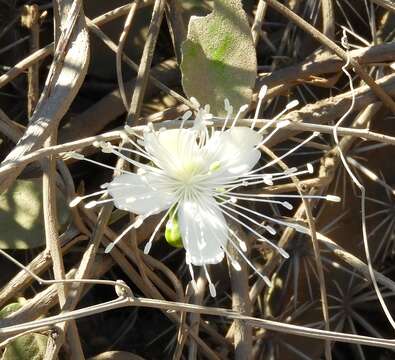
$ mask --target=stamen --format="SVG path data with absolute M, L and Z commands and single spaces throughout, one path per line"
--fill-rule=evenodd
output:
M 188 266 L 191 278 L 191 280 L 192 286 L 195 292 L 197 292 L 197 284 L 195 278 L 193 267 L 191 263 L 189 263 Z
M 224 101 L 224 107 L 225 111 L 229 111 L 230 107 L 231 108 L 233 107 L 231 106 L 228 98 L 225 98 Z
M 124 147 L 116 146 L 112 146 L 112 148 L 118 150 L 118 151 L 122 151 L 130 153 L 133 153 L 137 155 L 145 158 L 150 161 L 153 161 L 154 159 L 148 152 L 140 150 L 135 150 Z
M 180 127 L 181 129 L 183 128 L 186 121 L 190 119 L 193 114 L 192 111 L 189 110 L 187 111 L 183 114 L 181 123 Z
M 326 195 L 325 198 L 325 200 L 333 202 L 341 202 L 341 197 L 334 195 Z
M 268 198 L 272 197 L 283 198 L 296 198 L 301 199 L 302 197 L 306 199 L 320 199 L 337 202 L 341 201 L 341 198 L 335 195 L 306 195 L 300 196 L 302 195 L 288 194 L 246 194 L 240 193 L 228 192 L 227 194 L 229 195 L 236 196 L 241 199 L 244 197 L 255 197 L 254 201 L 261 201 L 258 199 L 263 198 Z
M 115 245 L 130 231 L 134 228 L 138 228 L 147 216 L 143 216 L 139 215 L 141 216 L 137 216 L 136 221 L 135 221 L 124 230 L 118 237 L 105 248 L 104 252 L 107 253 L 111 252 Z
M 166 212 L 165 214 L 156 226 L 150 238 L 144 248 L 144 254 L 148 254 L 150 252 L 152 245 L 154 239 L 157 233 L 167 217 L 172 210 L 173 212 L 172 206 L 171 206 Z M 175 212 L 177 211 L 179 202 L 177 200 L 177 205 L 174 211 Z M 159 209 L 156 209 L 151 212 L 154 213 Z
M 78 196 L 72 200 L 69 204 L 70 207 L 74 207 L 80 203 L 83 200 L 87 198 L 99 195 L 106 194 L 107 192 L 107 190 L 105 190 L 96 192 L 83 196 Z
M 319 134 L 318 132 L 314 132 L 313 134 L 290 150 L 284 154 L 277 158 L 267 163 L 267 164 L 260 168 L 255 171 L 257 171 L 262 170 L 266 168 L 275 164 L 289 155 L 297 150 L 304 145 L 309 142 L 314 138 L 318 136 Z
M 283 201 L 268 199 L 256 198 L 252 197 L 248 197 L 248 194 L 241 194 L 241 196 L 232 196 L 232 198 L 234 198 L 238 200 L 247 201 L 247 200 L 252 201 L 262 202 L 276 204 L 280 205 L 286 208 L 286 209 L 291 210 L 293 209 L 293 205 L 287 201 Z M 221 193 L 217 196 L 229 196 L 227 195 L 231 193 Z M 231 202 L 235 204 L 237 202 Z
M 298 169 L 296 167 L 292 167 L 287 169 L 285 171 L 284 169 L 284 174 L 290 174 L 295 173 Z
M 267 91 L 267 86 L 265 85 L 263 85 L 260 90 L 258 96 L 258 102 L 255 113 L 253 121 L 251 125 L 251 129 L 254 129 L 258 118 L 261 107 L 263 100 L 266 95 Z
M 107 165 L 91 159 L 84 157 L 84 155 L 77 153 L 69 153 L 71 157 L 75 159 L 84 161 L 92 163 L 102 167 L 123 173 L 128 174 L 134 174 L 134 173 L 124 170 L 115 168 L 115 167 Z
M 299 101 L 295 99 L 296 100 L 293 100 L 287 104 L 285 109 L 287 110 L 287 111 L 292 109 L 298 106 L 299 105 Z
M 227 252 L 227 256 L 229 257 L 231 264 L 234 269 L 239 272 L 242 269 L 240 263 L 229 254 L 229 252 Z
M 227 113 L 224 123 L 222 127 L 221 131 L 222 133 L 225 129 L 227 124 L 233 113 L 233 106 L 231 106 L 228 99 L 226 97 L 224 101 L 225 109 L 225 110 Z
M 257 275 L 261 277 L 266 284 L 271 288 L 272 284 L 268 277 L 266 275 L 262 275 L 258 270 L 246 256 L 236 245 L 231 237 L 227 237 L 230 242 L 239 253 L 240 255 L 243 259 Z M 243 242 L 235 232 L 230 228 L 229 227 L 229 232 L 233 235 L 238 242 Z
M 258 131 L 258 133 L 262 133 L 269 127 L 285 114 L 288 111 L 295 107 L 299 104 L 298 100 L 294 100 L 287 104 L 285 108 L 270 121 L 263 127 Z M 282 124 L 280 123 L 284 123 L 282 121 L 277 124 L 275 131 L 279 128 L 283 127 L 289 124 L 289 120 L 285 120 L 286 123 Z
M 216 296 L 216 290 L 214 285 L 211 280 L 210 276 L 207 269 L 207 267 L 204 263 L 203 267 L 205 272 L 205 274 L 209 284 L 209 289 L 211 297 L 215 298 Z
M 291 122 L 288 120 L 282 120 L 284 121 L 279 121 L 276 125 L 276 129 L 280 129 L 284 128 L 290 124 Z
M 84 160 L 85 158 L 86 157 L 82 154 L 75 152 L 69 152 L 68 154 L 70 157 L 71 158 L 78 160 Z
M 244 223 L 234 216 L 222 209 L 222 212 L 226 215 L 231 218 L 245 228 L 250 231 L 255 235 L 257 236 L 257 240 L 268 243 L 268 244 L 274 248 L 285 258 L 289 258 L 289 254 L 278 246 L 272 242 L 268 239 L 261 235 L 256 231 L 251 228 L 251 227 Z M 263 227 L 263 225 L 258 223 L 254 220 L 245 215 L 240 212 L 225 205 L 221 204 L 218 204 L 222 207 L 234 212 L 250 221 L 255 224 L 261 227 Z
M 231 127 L 232 129 L 236 124 L 236 123 L 239 119 L 239 118 L 243 112 L 244 113 L 248 108 L 249 106 L 250 105 L 246 104 L 242 106 L 241 106 L 235 118 L 234 119 L 232 124 Z
M 291 210 L 293 209 L 293 205 L 290 203 L 286 201 L 282 202 L 281 201 L 281 205 L 286 208 L 286 209 Z
M 110 198 L 112 199 L 105 199 L 98 201 L 93 200 L 93 201 L 88 202 L 85 206 L 86 209 L 89 209 L 95 207 L 95 206 L 110 202 L 114 201 L 114 199 Z
M 79 204 L 82 200 L 82 197 L 78 196 L 72 200 L 69 204 L 69 207 L 74 207 Z
M 225 246 L 221 246 L 221 249 L 224 251 L 228 258 L 228 262 L 229 260 L 233 268 L 237 271 L 241 271 L 241 266 L 240 264 L 234 257 L 226 248 Z
M 247 252 L 248 248 L 247 250 L 247 246 L 246 244 L 243 240 L 239 239 L 238 240 L 238 241 L 240 248 L 243 252 Z
M 270 134 L 265 137 L 261 143 L 256 146 L 256 149 L 265 144 L 281 129 L 287 126 L 290 122 L 287 120 L 279 122 L 276 125 L 276 127 Z M 262 133 L 264 130 L 265 129 L 278 120 L 274 119 L 272 121 L 268 123 L 266 127 L 262 128 L 258 133 Z
M 116 150 L 111 144 L 107 143 L 99 145 L 102 147 L 102 151 L 106 153 L 112 153 L 123 159 L 129 163 L 139 168 L 145 169 L 156 173 L 161 173 L 163 172 L 159 169 L 145 164 L 143 164 L 128 157 L 123 154 L 119 151 Z

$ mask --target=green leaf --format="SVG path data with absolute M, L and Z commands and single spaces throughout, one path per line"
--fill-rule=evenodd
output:
M 45 335 L 34 333 L 25 335 L 19 337 L 7 345 L 3 354 L 1 360 L 43 360 L 45 353 L 48 339 Z M 18 310 L 22 305 L 21 303 L 11 303 L 0 310 L 0 318 L 3 318 Z
M 12 313 L 16 311 L 22 307 L 22 303 L 18 303 L 20 302 L 16 303 L 12 303 L 7 305 L 3 308 L 0 311 L 0 319 L 3 319 L 8 316 Z
M 45 238 L 43 217 L 42 194 L 42 181 L 38 179 L 31 180 L 17 180 L 11 188 L 0 196 L 0 249 L 29 249 L 41 246 L 45 244 Z M 57 200 L 59 223 L 63 228 L 69 219 L 69 209 L 65 199 L 59 191 Z
M 182 52 L 183 56 L 181 66 L 183 88 L 188 97 L 195 97 L 201 105 L 210 104 L 213 115 L 220 115 L 224 113 L 224 98 L 228 99 L 235 110 L 246 104 L 251 103 L 252 89 L 255 83 L 257 72 L 256 50 L 253 44 L 250 27 L 245 13 L 242 7 L 241 0 L 215 0 L 213 13 L 203 17 L 191 17 L 189 24 L 188 35 L 182 46 Z

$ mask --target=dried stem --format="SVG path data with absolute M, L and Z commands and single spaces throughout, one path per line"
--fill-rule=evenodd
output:
M 133 20 L 140 2 L 140 0 L 133 0 L 132 4 L 130 5 L 130 9 L 126 18 L 122 32 L 119 39 L 118 46 L 116 52 L 116 67 L 117 77 L 119 89 L 123 103 L 125 107 L 126 111 L 128 111 L 128 102 L 126 96 L 125 89 L 122 72 L 122 64 L 121 59 L 122 61 L 123 52 L 126 40 L 129 32 L 132 25 Z
M 139 69 L 136 80 L 136 83 L 128 113 L 126 123 L 129 125 L 134 125 L 140 114 L 145 92 L 149 78 L 149 74 L 156 43 L 165 9 L 166 0 L 156 0 L 154 7 L 146 41 L 140 63 Z
M 345 61 L 348 59 L 348 54 L 340 47 L 302 18 L 277 1 L 278 0 L 266 0 L 267 4 L 272 7 L 288 19 L 294 22 L 295 24 L 308 33 L 325 46 L 331 50 Z M 356 72 L 366 83 L 372 90 L 377 97 L 395 114 L 395 103 L 392 99 L 379 84 L 376 83 L 372 78 L 361 66 L 355 59 L 351 58 L 350 63 Z

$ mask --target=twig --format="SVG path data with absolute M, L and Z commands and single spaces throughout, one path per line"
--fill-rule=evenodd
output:
M 354 95 L 355 95 L 355 104 L 352 110 L 357 111 L 363 109 L 369 104 L 374 103 L 378 100 L 371 89 L 365 85 L 354 90 L 354 92 L 350 91 L 333 97 L 317 101 L 317 103 L 309 104 L 300 109 L 292 111 L 284 116 L 283 120 L 287 119 L 293 122 L 300 122 L 321 124 L 336 120 L 342 116 L 349 108 Z M 390 75 L 383 78 L 378 81 L 384 91 L 391 95 L 395 95 L 395 75 Z M 267 142 L 267 147 L 272 147 L 294 135 L 297 132 L 289 131 L 285 130 L 277 134 Z
M 246 265 L 239 253 L 233 246 L 229 246 L 228 250 L 233 259 L 239 263 L 241 267 L 239 271 L 234 268 L 229 260 L 228 265 L 232 289 L 232 309 L 236 312 L 246 315 L 251 315 L 252 311 L 252 308 L 249 296 L 249 290 L 248 273 Z M 235 321 L 232 325 L 233 330 L 232 333 L 234 341 L 234 360 L 251 359 L 252 347 L 252 328 L 242 321 Z M 245 238 L 245 234 L 243 234 L 240 226 L 236 226 L 236 224 L 232 224 L 235 232 L 239 234 L 240 238 Z
M 128 111 L 128 102 L 126 96 L 125 89 L 122 72 L 122 62 L 121 62 L 123 54 L 124 46 L 129 32 L 132 25 L 133 20 L 140 2 L 140 0 L 134 0 L 130 6 L 130 9 L 124 24 L 122 32 L 120 36 L 116 53 L 116 68 L 117 78 L 119 89 L 123 103 L 125 107 L 126 111 Z
M 348 59 L 348 53 L 341 48 L 306 21 L 283 5 L 276 0 L 266 0 L 267 4 L 272 7 L 284 16 L 293 22 L 301 28 L 313 36 L 317 40 L 335 53 L 345 61 Z M 389 95 L 372 78 L 361 66 L 355 59 L 351 58 L 350 63 L 356 72 L 366 83 L 380 100 L 395 114 L 395 103 Z
M 52 66 L 48 75 L 46 84 L 42 95 L 24 135 L 13 150 L 9 153 L 3 163 L 14 160 L 27 153 L 42 146 L 45 140 L 52 131 L 56 129 L 62 117 L 67 110 L 77 93 L 86 73 L 88 64 L 89 44 L 88 37 L 85 28 L 84 16 L 78 5 L 79 1 L 77 1 L 71 12 L 66 19 L 65 25 L 66 31 L 62 35 L 59 41 Z M 18 170 L 5 179 L 1 179 L 0 188 L 0 193 L 4 192 L 13 182 L 19 174 Z M 69 65 L 64 68 L 63 60 Z
M 323 0 L 321 1 L 321 5 L 323 24 L 323 34 L 330 39 L 333 40 L 335 39 L 335 18 L 334 14 L 333 1 L 331 0 Z
M 30 272 L 23 270 L 18 273 L 10 280 L 7 283 L 0 291 L 0 307 L 4 306 L 11 298 L 15 297 L 18 293 L 23 291 L 31 282 L 34 279 L 29 272 L 39 275 L 47 269 L 48 269 L 52 262 L 48 252 L 42 251 L 26 266 Z M 60 239 L 63 253 L 67 253 L 69 249 L 80 241 L 86 239 L 85 235 L 76 237 L 77 233 L 73 231 L 64 234 Z
M 317 270 L 319 282 L 321 300 L 322 310 L 326 332 L 330 330 L 329 315 L 328 302 L 324 271 L 320 254 L 320 249 L 319 244 L 317 239 L 316 230 L 314 219 L 311 211 L 310 202 L 303 197 L 303 193 L 298 180 L 297 176 L 292 176 L 291 178 L 297 190 L 301 197 L 302 201 L 302 205 L 308 222 L 309 228 L 309 234 L 311 238 L 313 247 L 315 263 L 316 263 Z M 289 170 L 288 166 L 280 159 L 270 150 L 268 148 L 264 148 L 264 152 L 268 154 L 273 160 L 276 160 L 280 167 L 285 171 Z M 325 343 L 325 358 L 328 360 L 332 360 L 331 351 L 331 345 L 328 339 Z
M 392 0 L 371 0 L 378 5 L 383 7 L 393 12 L 395 12 L 395 5 Z
M 6 318 L 0 321 L 1 327 L 18 324 L 34 320 L 48 313 L 53 307 L 57 305 L 59 300 L 57 292 L 58 283 L 56 280 L 44 290 L 36 294 L 33 298 L 28 300 L 21 308 L 14 312 Z M 94 278 L 100 278 L 110 269 L 114 262 L 108 257 L 99 257 L 95 262 Z M 115 282 L 106 283 L 105 281 L 101 280 L 86 280 L 85 284 L 91 286 L 97 284 L 102 284 L 114 287 Z M 65 278 L 68 284 L 74 282 L 73 278 L 76 272 L 76 268 L 73 268 L 66 274 Z M 51 283 L 51 281 L 45 281 L 45 283 Z
M 167 2 L 165 10 L 166 14 L 167 22 L 169 26 L 170 36 L 171 34 L 174 49 L 177 59 L 178 63 L 181 63 L 181 57 L 182 59 L 181 50 L 181 43 L 185 40 L 187 31 L 184 22 L 182 15 L 182 9 L 180 5 L 180 0 L 167 0 Z
M 155 74 L 150 73 L 149 78 L 153 85 L 154 85 L 159 89 L 172 96 L 180 102 L 188 105 L 193 107 L 192 103 L 187 99 L 176 92 L 161 82 Z M 89 30 L 97 36 L 113 51 L 118 55 L 118 47 L 100 28 L 87 18 L 86 18 Z M 122 60 L 132 69 L 138 72 L 139 66 L 133 61 L 125 54 L 121 53 L 119 55 Z M 125 92 L 125 84 L 123 83 L 123 89 Z M 128 109 L 125 105 L 126 112 Z
M 0 88 L 4 86 L 11 81 L 21 74 L 33 64 L 39 61 L 44 59 L 53 53 L 53 48 L 54 44 L 52 43 L 39 50 L 25 58 L 18 63 L 11 69 L 4 74 L 0 76 Z M 107 13 L 103 14 L 92 20 L 95 25 L 99 26 L 104 24 L 128 13 L 131 4 L 128 4 L 112 10 Z M 142 6 L 146 6 L 150 5 L 150 1 L 147 1 L 142 4 Z
M 147 37 L 142 56 L 140 61 L 140 65 L 136 80 L 135 90 L 134 90 L 126 121 L 127 125 L 134 125 L 140 114 L 142 104 L 149 77 L 149 74 L 156 43 L 160 28 L 160 26 L 164 13 L 166 2 L 166 0 L 156 0 L 152 14 L 151 22 L 149 28 Z
M 119 298 L 108 302 L 72 311 L 61 315 L 53 316 L 19 325 L 2 328 L 0 328 L 0 337 L 10 336 L 25 331 L 55 324 L 58 322 L 81 318 L 95 314 L 130 306 L 137 307 L 157 308 L 163 310 L 182 311 L 223 317 L 232 320 L 240 320 L 245 322 L 251 326 L 264 329 L 293 335 L 313 338 L 317 339 L 334 341 L 365 345 L 384 348 L 395 349 L 395 340 L 378 338 L 323 330 L 296 325 L 246 316 L 224 308 L 210 307 L 152 299 L 142 298 Z
M 267 3 L 263 0 L 259 0 L 254 20 L 251 31 L 253 39 L 254 44 L 255 48 L 258 44 L 260 31 L 261 31 L 263 21 L 266 14 L 267 8 Z
M 192 303 L 197 305 L 201 305 L 204 299 L 204 296 L 207 284 L 207 280 L 204 275 L 203 271 L 201 271 L 196 281 L 196 289 L 194 292 L 192 299 Z M 199 332 L 200 314 L 194 313 L 195 314 L 190 314 L 189 321 L 191 331 L 197 336 L 199 336 Z M 193 341 L 189 342 L 188 360 L 197 360 L 197 347 L 195 342 Z
M 22 19 L 21 17 L 22 25 L 30 30 L 30 52 L 33 53 L 39 49 L 40 16 L 39 7 L 35 4 L 23 6 L 22 11 Z M 29 119 L 32 116 L 34 109 L 38 101 L 39 93 L 39 62 L 36 62 L 29 67 L 27 76 L 28 80 L 28 102 L 27 111 Z
M 56 187 L 55 183 L 56 163 L 54 156 L 50 156 L 47 162 L 47 166 L 43 174 L 43 208 L 44 224 L 46 240 L 46 249 L 49 253 L 52 259 L 54 276 L 55 280 L 63 280 L 65 277 L 65 272 L 59 238 L 58 235 L 58 226 L 56 199 Z M 60 335 L 50 348 L 51 352 L 47 351 L 44 360 L 50 360 L 56 358 L 61 346 L 63 345 L 64 337 Z M 57 287 L 60 309 L 62 310 L 66 300 L 66 293 L 67 291 L 65 285 L 60 283 Z M 46 143 L 49 146 L 55 143 L 56 135 L 53 133 L 48 139 Z M 64 333 L 66 327 L 64 323 L 57 325 L 62 329 L 62 333 Z
M 257 85 L 258 88 L 265 84 L 270 88 L 285 83 L 293 82 L 295 84 L 306 82 L 315 84 L 313 77 L 323 74 L 335 73 L 340 72 L 344 63 L 338 56 L 319 49 L 304 61 L 298 64 L 282 68 L 268 74 L 263 75 L 258 78 Z M 350 56 L 358 61 L 362 65 L 367 65 L 377 63 L 382 63 L 389 64 L 395 60 L 395 43 L 391 42 L 354 50 L 350 52 Z

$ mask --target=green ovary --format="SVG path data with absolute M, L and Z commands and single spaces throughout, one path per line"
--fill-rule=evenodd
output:
M 182 238 L 179 226 L 178 219 L 176 214 L 171 214 L 168 221 L 167 222 L 165 232 L 165 238 L 168 243 L 172 246 L 178 248 L 182 248 L 183 246 Z

